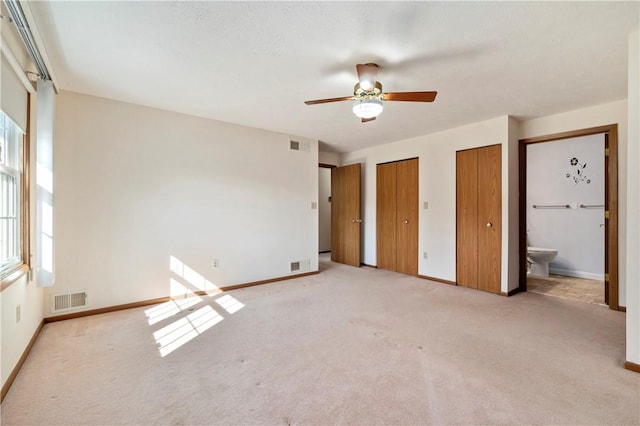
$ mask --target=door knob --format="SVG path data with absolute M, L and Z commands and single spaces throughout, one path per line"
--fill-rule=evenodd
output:
M 356 220 L 354 219 L 353 218 L 352 223 L 356 223 Z
M 492 223 L 490 222 L 489 221 L 486 225 L 487 229 L 488 228 L 492 227 Z
M 407 220 L 405 220 L 404 223 L 407 224 L 410 222 Z
M 362 220 L 361 219 L 357 219 L 356 222 L 358 223 L 362 223 Z

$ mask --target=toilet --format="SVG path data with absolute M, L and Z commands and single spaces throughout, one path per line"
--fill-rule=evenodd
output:
M 530 270 L 529 272 L 531 275 L 547 277 L 549 274 L 549 263 L 554 260 L 558 253 L 556 249 L 533 247 L 528 247 L 527 252 L 527 260 L 530 265 Z

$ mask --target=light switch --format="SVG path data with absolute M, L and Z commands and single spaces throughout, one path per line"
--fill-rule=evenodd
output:
M 423 204 L 423 207 L 425 210 L 428 209 L 428 203 L 426 200 Z

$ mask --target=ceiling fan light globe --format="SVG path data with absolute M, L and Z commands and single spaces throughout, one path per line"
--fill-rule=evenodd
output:
M 382 112 L 383 108 L 382 102 L 378 99 L 364 99 L 360 100 L 356 100 L 353 105 L 353 112 L 357 117 L 367 119 L 373 118 L 378 116 Z

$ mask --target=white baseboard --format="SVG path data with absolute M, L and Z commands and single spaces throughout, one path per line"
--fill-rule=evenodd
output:
M 599 274 L 587 272 L 570 270 L 563 269 L 550 267 L 549 270 L 550 274 L 566 276 L 572 277 L 589 279 L 603 281 L 604 279 L 604 274 Z

